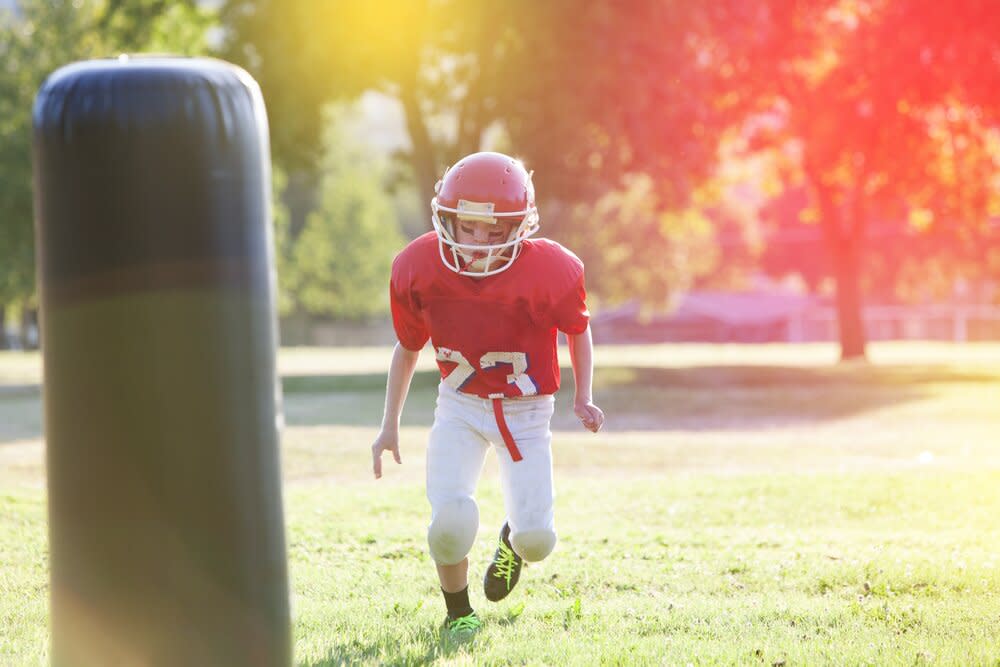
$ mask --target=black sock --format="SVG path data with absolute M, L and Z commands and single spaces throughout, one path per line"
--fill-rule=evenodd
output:
M 463 590 L 453 593 L 446 592 L 442 589 L 446 604 L 449 617 L 454 618 L 465 616 L 473 612 L 469 599 L 468 590 L 468 585 Z

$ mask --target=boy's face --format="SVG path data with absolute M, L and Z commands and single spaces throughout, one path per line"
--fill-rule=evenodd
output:
M 495 223 L 470 219 L 458 219 L 454 226 L 455 239 L 459 244 L 478 245 L 496 245 L 506 242 L 515 223 L 511 221 L 505 221 L 499 220 Z
M 453 227 L 455 240 L 459 244 L 475 246 L 492 246 L 501 244 L 506 242 L 517 223 L 513 221 L 499 220 L 493 222 L 471 219 L 457 219 Z M 489 252 L 485 250 L 481 252 L 466 250 L 459 251 L 467 263 L 466 268 L 475 271 L 488 271 L 496 268 L 509 260 L 511 250 L 507 248 L 501 253 L 488 257 Z

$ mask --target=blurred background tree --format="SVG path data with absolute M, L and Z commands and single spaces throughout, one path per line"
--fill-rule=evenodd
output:
M 338 320 L 362 320 L 388 311 L 387 282 L 392 259 L 405 242 L 399 231 L 398 216 L 392 197 L 387 191 L 387 167 L 384 160 L 373 154 L 365 144 L 352 134 L 351 106 L 343 104 L 329 108 L 324 145 L 330 147 L 318 166 L 321 174 L 319 205 L 308 217 L 300 235 L 292 237 L 287 212 L 276 215 L 280 313 L 293 320 L 313 316 Z
M 78 0 L 74 3 L 39 0 L 18 0 L 17 11 L 0 12 L 0 180 L 0 349 L 6 347 L 6 319 L 8 314 L 15 315 L 25 329 L 34 322 L 36 310 L 31 166 L 32 108 L 35 95 L 45 77 L 59 67 L 75 60 L 113 55 L 123 51 L 155 50 L 183 54 L 203 53 L 207 48 L 206 35 L 213 22 L 210 13 L 195 6 L 194 2 L 172 2 L 148 0 Z
M 400 153 L 425 212 L 437 179 L 447 165 L 465 154 L 486 148 L 515 152 L 535 170 L 546 235 L 566 241 L 588 261 L 594 293 L 612 302 L 632 298 L 663 305 L 671 291 L 689 283 L 692 271 L 709 271 L 714 254 L 704 242 L 706 222 L 691 206 L 691 194 L 713 172 L 719 135 L 743 112 L 738 99 L 727 96 L 726 79 L 734 74 L 704 58 L 708 48 L 737 54 L 759 39 L 746 27 L 746 2 L 723 0 L 710 5 L 643 0 L 622 11 L 609 2 L 556 1 L 541 3 L 518 0 L 503 4 L 449 0 L 397 0 L 377 3 L 229 0 L 222 13 L 229 31 L 225 55 L 247 66 L 261 80 L 274 128 L 275 158 L 289 174 L 290 237 L 304 233 L 319 185 L 323 105 L 375 89 L 399 100 L 409 141 Z M 632 258 L 617 257 L 623 247 Z
M 944 5 L 930 0 L 802 2 L 771 0 L 764 15 L 769 40 L 741 87 L 761 108 L 752 128 L 758 150 L 773 147 L 783 153 L 787 186 L 805 189 L 809 204 L 798 213 L 805 223 L 818 223 L 835 288 L 842 358 L 865 357 L 866 341 L 862 316 L 862 287 L 874 268 L 889 285 L 913 272 L 913 261 L 948 266 L 947 273 L 954 274 L 960 267 L 998 261 L 990 247 L 990 218 L 1000 214 L 997 192 L 999 161 L 997 126 L 1000 102 L 1000 14 L 991 0 L 958 0 Z M 873 262 L 865 262 L 873 221 L 890 223 L 880 226 Z M 800 254 L 800 261 L 815 262 L 819 257 Z
M 29 152 L 31 100 L 45 74 L 74 59 L 143 50 L 220 55 L 247 68 L 262 84 L 271 126 L 282 312 L 289 316 L 360 319 L 385 310 L 383 294 L 365 291 L 368 282 L 384 284 L 389 247 L 429 227 L 428 200 L 444 167 L 474 150 L 493 149 L 516 153 L 535 171 L 545 235 L 564 241 L 585 259 L 595 304 L 634 300 L 662 309 L 674 292 L 700 285 L 736 284 L 754 270 L 794 274 L 814 289 L 834 284 L 843 358 L 865 356 L 862 298 L 931 298 L 962 282 L 1000 273 L 996 233 L 1000 140 L 997 127 L 1000 16 L 991 0 L 957 0 L 944 7 L 929 0 L 718 0 L 712 3 L 636 0 L 624 9 L 610 0 L 490 3 L 455 0 L 382 0 L 374 4 L 341 0 L 222 0 L 217 17 L 193 0 L 81 0 L 72 4 L 26 0 L 0 23 L 0 207 L 0 304 L 33 304 L 33 281 Z M 388 161 L 370 147 L 371 131 L 353 121 L 351 104 L 374 93 L 398 112 L 402 138 Z

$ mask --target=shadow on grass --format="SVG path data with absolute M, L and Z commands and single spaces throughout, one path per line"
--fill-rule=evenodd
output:
M 594 390 L 596 400 L 609 416 L 607 430 L 666 430 L 749 429 L 824 422 L 856 416 L 895 405 L 924 399 L 941 390 L 933 385 L 976 385 L 1000 381 L 996 374 L 961 371 L 932 366 L 836 366 L 820 368 L 773 366 L 701 366 L 678 368 L 603 367 L 595 371 Z M 292 425 L 336 425 L 375 426 L 380 422 L 384 396 L 385 374 L 341 376 L 299 376 L 283 378 L 287 422 Z M 430 426 L 438 382 L 437 371 L 421 371 L 414 376 L 402 421 L 405 426 Z M 571 370 L 563 369 L 553 427 L 559 429 L 577 427 L 572 411 L 573 381 Z
M 454 635 L 446 630 L 440 624 L 422 627 L 417 633 L 408 634 L 404 637 L 379 636 L 368 641 L 355 640 L 330 648 L 322 659 L 298 662 L 299 667 L 328 667 L 357 664 L 402 665 L 429 664 L 439 659 L 451 656 L 463 648 L 475 645 L 476 634 L 464 634 Z
M 836 366 L 820 368 L 769 366 L 704 366 L 685 368 L 606 368 L 595 374 L 595 395 L 606 412 L 613 416 L 606 427 L 615 431 L 614 421 L 627 430 L 714 430 L 767 428 L 778 426 L 805 425 L 854 417 L 885 408 L 929 398 L 942 391 L 941 385 L 978 385 L 997 382 L 997 374 L 960 372 L 944 367 L 921 366 L 917 367 Z
M 704 388 L 720 387 L 777 388 L 792 386 L 808 386 L 818 388 L 854 387 L 867 385 L 878 386 L 910 386 L 924 384 L 956 383 L 967 384 L 989 383 L 1000 380 L 1000 373 L 957 371 L 948 367 L 922 366 L 876 366 L 872 365 L 815 367 L 738 365 L 734 366 L 705 366 L 674 368 L 648 368 L 612 367 L 597 369 L 594 382 L 608 385 L 627 384 L 650 386 L 680 386 Z M 572 378 L 565 371 L 562 379 Z
M 970 386 L 1000 382 L 998 373 L 961 371 L 941 366 L 840 366 L 820 367 L 752 366 L 741 365 L 668 368 L 602 367 L 595 372 L 594 397 L 607 414 L 606 431 L 640 430 L 645 431 L 751 430 L 793 425 L 808 425 L 863 415 L 872 411 L 932 397 L 952 385 Z M 381 420 L 384 400 L 385 373 L 349 375 L 283 376 L 285 422 L 292 426 L 350 426 L 377 427 Z M 41 394 L 38 386 L 6 387 L 0 394 L 0 447 L 6 442 L 42 437 Z M 431 426 L 439 381 L 436 369 L 415 373 L 401 422 L 405 426 Z M 573 381 L 571 370 L 563 369 L 553 425 L 555 429 L 580 429 L 572 413 Z

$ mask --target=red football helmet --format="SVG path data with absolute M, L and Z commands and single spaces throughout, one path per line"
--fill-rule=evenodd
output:
M 435 187 L 436 196 L 431 201 L 433 225 L 438 237 L 441 258 L 448 268 L 462 275 L 479 276 L 493 275 L 509 268 L 520 252 L 522 241 L 536 232 L 539 227 L 531 175 L 520 161 L 506 155 L 494 152 L 478 152 L 465 157 L 447 170 Z M 515 223 L 504 243 L 491 245 L 463 244 L 457 242 L 456 225 L 459 220 L 475 221 L 493 224 L 510 221 Z

